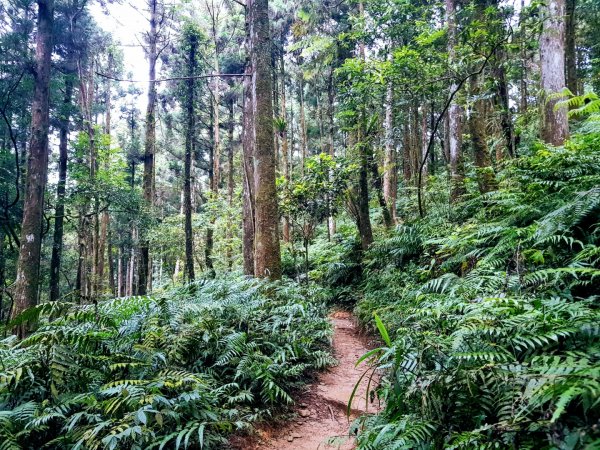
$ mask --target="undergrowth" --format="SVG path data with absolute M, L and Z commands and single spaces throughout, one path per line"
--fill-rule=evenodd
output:
M 20 320 L 40 320 L 38 330 L 20 342 L 11 336 L 0 341 L 0 449 L 90 449 L 145 449 L 222 448 L 229 432 L 246 428 L 253 422 L 270 417 L 277 408 L 292 403 L 291 392 L 305 381 L 312 371 L 326 367 L 333 362 L 329 350 L 331 331 L 318 289 L 301 289 L 293 283 L 272 284 L 241 278 L 227 278 L 201 282 L 171 291 L 159 297 L 130 297 L 82 306 L 66 303 L 46 303 L 25 312 Z
M 436 210 L 447 210 L 447 204 L 430 203 L 426 219 L 408 218 L 391 236 L 375 243 L 365 258 L 366 269 L 361 284 L 362 297 L 355 310 L 361 322 L 379 330 L 385 343 L 365 356 L 384 375 L 378 392 L 386 406 L 382 415 L 365 417 L 356 422 L 359 449 L 595 449 L 600 447 L 600 315 L 598 299 L 600 280 L 600 134 L 578 136 L 562 148 L 549 148 L 539 145 L 529 154 L 508 162 L 498 176 L 499 190 L 483 195 L 470 195 L 448 215 Z

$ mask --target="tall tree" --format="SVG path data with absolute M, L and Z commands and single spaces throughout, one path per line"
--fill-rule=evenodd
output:
M 271 41 L 268 0 L 248 0 L 247 7 L 252 10 L 251 15 L 252 64 L 253 70 L 252 78 L 255 139 L 254 160 L 255 210 L 255 236 L 254 269 L 256 276 L 277 279 L 281 277 L 281 263 L 278 224 L 279 220 L 276 188 L 275 184 L 276 172 L 276 160 L 274 140 Z
M 565 58 L 566 68 L 566 84 L 569 89 L 574 95 L 578 94 L 577 58 L 576 39 L 576 0 L 566 0 L 566 22 L 565 26 L 566 40 Z
M 76 70 L 76 59 L 73 35 L 76 26 L 78 10 L 69 20 L 70 26 L 68 34 L 67 51 L 65 63 L 64 88 L 64 94 L 60 112 L 59 129 L 59 151 L 57 196 L 55 213 L 53 241 L 50 269 L 50 292 L 49 297 L 50 301 L 57 301 L 60 296 L 60 273 L 63 245 L 65 206 L 65 201 L 68 155 L 68 140 L 74 81 Z
M 543 26 L 539 44 L 540 49 L 541 87 L 543 92 L 542 107 L 542 119 L 541 136 L 544 141 L 553 145 L 562 145 L 569 134 L 567 111 L 563 108 L 554 108 L 559 99 L 555 97 L 565 86 L 565 0 L 549 0 L 542 6 Z
M 448 109 L 447 116 L 447 136 L 449 163 L 451 182 L 451 201 L 455 202 L 464 194 L 464 176 L 462 164 L 462 130 L 461 124 L 463 111 L 457 100 L 453 99 Z M 456 63 L 456 52 L 455 47 L 457 43 L 456 36 L 456 0 L 445 0 L 448 41 L 448 56 L 450 68 Z M 450 85 L 450 93 L 455 92 L 457 88 L 456 80 Z
M 246 31 L 245 45 L 246 55 L 245 75 L 243 82 L 243 109 L 242 142 L 243 151 L 242 160 L 243 192 L 243 212 L 242 216 L 243 236 L 242 246 L 244 275 L 254 275 L 255 271 L 254 258 L 255 234 L 255 205 L 254 166 L 255 138 L 253 92 L 253 76 L 254 70 L 252 52 L 253 54 L 252 23 L 253 10 L 248 3 L 246 7 L 245 27 Z
M 197 60 L 198 36 L 197 32 L 189 26 L 185 29 L 184 38 L 184 44 L 187 51 L 187 71 L 185 109 L 185 146 L 184 169 L 184 182 L 183 203 L 185 238 L 185 278 L 189 281 L 194 281 L 195 277 L 194 266 L 194 239 L 192 225 L 192 166 L 194 150 L 195 132 L 195 109 L 194 105 L 195 99 L 195 79 Z
M 41 248 L 42 220 L 44 205 L 44 195 L 47 181 L 48 161 L 49 107 L 49 89 L 53 42 L 54 0 L 38 0 L 36 51 L 36 66 L 34 74 L 34 96 L 32 104 L 31 137 L 30 143 L 26 186 L 16 283 L 12 316 L 15 317 L 27 308 L 36 304 L 38 293 Z M 23 336 L 27 330 L 21 325 L 17 331 L 18 335 Z
M 384 124 L 385 132 L 385 146 L 384 165 L 383 188 L 383 192 L 388 211 L 392 222 L 396 220 L 397 179 L 397 161 L 394 131 L 394 113 L 393 109 L 394 101 L 394 91 L 392 82 L 388 81 L 386 89 L 385 116 Z
M 147 37 L 147 45 L 146 50 L 149 67 L 148 72 L 149 76 L 146 113 L 145 117 L 146 125 L 144 151 L 143 193 L 147 206 L 151 208 L 154 204 L 155 190 L 155 180 L 156 124 L 156 102 L 157 98 L 156 77 L 156 68 L 158 57 L 159 23 L 164 20 L 164 12 L 159 11 L 159 0 L 148 0 L 150 17 L 149 21 L 150 27 Z M 149 244 L 147 238 L 142 238 L 140 248 L 140 258 L 138 266 L 138 275 L 139 281 L 138 294 L 145 295 L 151 280 L 151 263 L 149 251 Z

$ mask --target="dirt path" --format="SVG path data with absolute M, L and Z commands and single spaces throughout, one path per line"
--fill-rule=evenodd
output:
M 366 368 L 363 363 L 355 369 L 355 363 L 368 349 L 364 338 L 360 336 L 351 314 L 344 312 L 337 312 L 330 317 L 334 327 L 333 346 L 338 365 L 319 375 L 315 383 L 308 385 L 297 400 L 297 417 L 276 428 L 264 428 L 258 430 L 258 437 L 251 442 L 246 441 L 236 443 L 235 448 L 242 450 L 327 450 L 335 449 L 350 450 L 354 448 L 353 439 L 348 436 L 349 425 L 353 419 L 367 411 L 366 405 L 368 377 L 364 377 L 352 403 L 352 414 L 350 421 L 346 415 L 347 404 L 355 385 Z M 377 411 L 377 402 L 368 404 L 368 413 Z

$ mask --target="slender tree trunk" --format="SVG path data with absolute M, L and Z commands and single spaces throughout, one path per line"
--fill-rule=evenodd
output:
M 428 117 L 428 111 L 426 105 L 422 105 L 421 112 L 420 144 L 419 149 L 420 147 L 419 164 L 418 166 L 419 168 L 421 163 L 424 163 L 422 169 L 422 178 L 426 180 L 429 172 L 429 162 L 430 161 L 426 160 L 429 140 Z
M 361 240 L 361 247 L 363 251 L 368 249 L 373 242 L 373 237 L 370 219 L 368 178 L 369 160 L 372 156 L 371 149 L 364 140 L 366 136 L 365 130 L 366 112 L 362 106 L 360 113 L 359 120 L 359 126 L 356 144 L 359 146 L 360 158 L 359 183 L 358 191 L 359 195 L 358 202 L 358 218 L 359 232 Z M 358 44 L 359 55 L 364 63 L 366 59 L 365 42 L 361 39 Z M 361 0 L 358 5 L 358 10 L 361 21 L 364 21 L 364 5 Z
M 232 97 L 228 104 L 229 113 L 228 124 L 228 152 L 227 154 L 228 162 L 227 195 L 228 205 L 231 211 L 234 204 L 234 191 L 235 187 L 234 180 L 234 152 L 235 148 L 234 135 L 234 119 L 234 100 Z M 226 238 L 227 238 L 227 260 L 228 268 L 231 269 L 233 265 L 233 248 L 232 244 L 233 236 L 233 225 L 231 219 L 231 213 L 230 211 L 228 218 Z
M 335 148 L 334 137 L 335 133 L 334 116 L 334 101 L 335 97 L 334 90 L 334 81 L 333 79 L 334 71 L 333 66 L 329 73 L 327 85 L 327 94 L 328 102 L 327 108 L 328 128 L 328 139 L 329 155 L 333 158 L 335 158 Z M 336 233 L 336 221 L 331 213 L 328 218 L 328 234 L 330 241 Z M 331 209 L 331 201 L 330 203 L 330 211 Z
M 361 242 L 361 246 L 362 250 L 367 250 L 373 242 L 373 237 L 369 212 L 368 170 L 369 164 L 366 145 L 361 142 L 362 133 L 359 133 L 358 139 L 358 143 L 360 155 L 359 183 L 358 188 L 358 225 Z
M 65 200 L 68 154 L 68 140 L 70 116 L 70 111 L 72 103 L 73 85 L 73 77 L 75 73 L 75 56 L 73 51 L 69 51 L 65 79 L 65 90 L 63 100 L 61 117 L 59 129 L 59 153 L 58 172 L 57 195 L 57 205 L 55 211 L 55 219 L 54 226 L 53 243 L 50 267 L 50 292 L 49 297 L 50 301 L 57 301 L 60 296 L 60 271 L 62 255 L 65 207 Z
M 214 233 L 213 228 L 214 219 L 210 210 L 208 211 L 210 215 L 209 222 L 206 231 L 204 255 L 206 268 L 209 273 L 209 276 L 214 276 L 214 266 L 212 256 L 214 241 L 213 237 Z M 211 144 L 208 155 L 209 157 L 209 166 L 208 175 L 210 191 L 210 198 L 216 198 L 217 195 L 214 190 L 215 186 L 214 168 L 215 148 L 215 142 L 214 135 L 212 135 Z M 214 131 L 214 108 L 210 109 L 211 132 Z
M 98 213 L 99 207 L 97 194 L 93 192 L 92 196 L 87 195 L 85 204 L 80 207 L 79 237 L 80 273 L 78 273 L 80 300 L 84 303 L 93 298 L 95 294 L 97 266 L 98 222 Z M 97 155 L 95 141 L 95 134 L 93 110 L 95 93 L 94 61 L 86 74 L 80 58 L 78 62 L 78 71 L 80 83 L 80 107 L 84 122 L 84 126 L 89 140 L 88 159 L 89 181 L 94 187 L 97 170 Z M 90 203 L 92 205 L 91 214 L 89 208 Z
M 412 106 L 411 137 L 411 171 L 413 175 L 413 181 L 417 181 L 422 152 L 422 134 L 421 125 L 419 122 L 419 108 L 416 104 Z
M 474 162 L 478 173 L 477 176 L 479 189 L 482 194 L 490 191 L 495 188 L 495 177 L 491 166 L 491 162 L 488 150 L 486 127 L 485 100 L 480 99 L 481 93 L 480 82 L 481 76 L 473 76 L 470 81 L 470 93 L 472 97 L 476 98 L 472 105 L 469 117 L 469 128 L 474 156 Z
M 393 110 L 394 91 L 392 83 L 388 82 L 386 95 L 385 116 L 384 129 L 385 127 L 385 149 L 384 164 L 383 187 L 383 193 L 392 223 L 396 221 L 397 178 L 397 168 L 396 159 L 397 161 L 394 133 Z
M 299 87 L 300 123 L 301 131 L 300 129 L 301 137 L 301 167 L 302 173 L 304 173 L 305 163 L 305 159 L 309 156 L 307 130 L 305 113 L 304 90 L 304 80 L 302 72 L 300 71 L 299 79 L 298 81 Z
M 243 213 L 242 217 L 243 235 L 242 245 L 244 274 L 254 275 L 255 212 L 254 205 L 254 170 L 253 163 L 255 148 L 253 96 L 253 85 L 252 80 L 253 68 L 251 26 L 253 11 L 248 5 L 246 9 L 246 40 L 245 44 L 247 55 L 245 76 L 243 82 L 244 99 L 243 104 L 243 116 L 242 139 L 243 152 L 242 163 L 243 187 Z
M 110 217 L 107 206 L 101 214 L 100 227 L 100 232 L 98 246 L 98 259 L 97 282 L 100 292 L 104 291 L 106 287 L 105 278 L 105 264 L 107 253 L 107 240 L 109 233 Z M 105 90 L 105 103 L 106 107 L 104 131 L 108 139 L 109 154 L 111 145 L 111 82 L 107 79 Z M 111 52 L 108 56 L 108 71 L 109 75 L 113 76 L 113 56 Z M 107 156 L 104 162 L 104 170 L 110 171 L 110 156 Z M 109 267 L 111 263 L 110 259 L 112 255 L 108 252 Z
M 156 79 L 157 46 L 158 36 L 158 0 L 149 0 L 150 16 L 150 28 L 148 36 L 148 44 L 147 51 L 149 66 L 148 100 L 145 119 L 146 123 L 144 160 L 143 190 L 144 198 L 147 206 L 151 208 L 154 204 L 154 171 L 156 144 L 156 100 L 157 96 L 155 79 Z M 139 285 L 138 292 L 139 295 L 145 295 L 148 291 L 148 286 L 151 285 L 151 269 L 150 271 L 151 263 L 147 238 L 143 237 L 141 240 L 140 251 L 140 260 L 138 264 L 138 281 Z
M 124 261 L 123 248 L 119 247 L 118 251 L 117 274 L 117 297 L 123 297 L 125 294 L 125 282 L 124 265 Z
M 505 146 L 498 146 L 500 150 L 496 152 L 496 158 L 499 162 L 504 157 L 502 149 L 505 147 L 510 157 L 515 156 L 515 145 L 509 100 L 508 85 L 504 63 L 506 58 L 504 49 L 499 49 L 497 52 L 494 70 L 494 76 L 497 88 L 497 103 L 500 109 L 500 123 Z
M 448 109 L 447 118 L 447 134 L 448 152 L 451 182 L 451 192 L 450 199 L 453 204 L 465 193 L 464 182 L 464 170 L 462 162 L 462 122 L 463 110 L 456 100 L 453 100 Z M 448 45 L 449 63 L 451 66 L 455 63 L 456 55 L 455 49 L 456 43 L 456 0 L 446 0 L 446 17 L 448 29 Z M 456 82 L 453 82 L 450 88 L 450 92 L 455 92 L 457 88 Z
M 112 230 L 109 225 L 107 236 L 107 256 L 109 271 L 108 275 L 109 277 L 109 290 L 113 296 L 117 296 L 117 291 L 115 283 L 115 272 L 114 255 L 114 251 L 112 235 Z
M 520 31 L 520 36 L 519 40 L 521 65 L 520 69 L 519 92 L 520 98 L 519 111 L 522 115 L 527 111 L 528 107 L 527 71 L 527 61 L 526 38 L 524 19 L 525 0 L 521 0 L 520 5 L 519 23 Z
M 286 122 L 285 126 L 281 132 L 280 140 L 281 146 L 281 152 L 284 177 L 286 181 L 290 182 L 290 173 L 288 141 L 287 130 L 292 125 L 287 123 L 286 90 L 286 79 L 284 57 L 284 52 L 280 51 L 280 69 L 281 101 L 281 118 Z M 287 215 L 283 217 L 283 238 L 284 242 L 289 243 L 291 238 L 290 233 L 290 221 Z
M 17 269 L 16 283 L 12 313 L 13 318 L 37 303 L 41 250 L 42 219 L 44 206 L 44 194 L 47 180 L 48 162 L 49 104 L 49 87 L 53 36 L 54 0 L 38 0 L 37 32 L 36 43 L 36 66 L 34 82 L 34 93 L 32 105 L 31 134 L 25 196 L 21 229 L 20 248 Z M 26 326 L 21 326 L 15 331 L 20 338 L 28 332 Z
M 4 306 L 3 302 L 4 298 L 4 292 L 6 281 L 6 266 L 5 243 L 5 234 L 4 229 L 0 227 L 0 322 L 4 321 Z
M 543 91 L 542 108 L 542 117 L 541 139 L 547 143 L 557 146 L 562 145 L 569 135 L 567 112 L 565 108 L 555 108 L 558 98 L 549 98 L 550 95 L 558 93 L 565 87 L 565 23 L 564 19 L 565 13 L 565 0 L 548 0 L 542 9 L 543 17 L 543 29 L 540 39 L 541 86 Z
M 566 83 L 568 88 L 574 95 L 578 95 L 577 59 L 576 46 L 576 0 L 566 0 L 566 52 L 565 56 L 566 64 Z
M 403 146 L 402 150 L 403 154 L 403 177 L 405 185 L 409 185 L 411 181 L 413 172 L 412 173 L 411 160 L 411 131 L 409 123 L 410 119 L 410 114 L 408 114 L 404 122 L 403 133 Z
M 194 150 L 193 146 L 195 131 L 195 113 L 194 109 L 195 91 L 195 80 L 192 78 L 195 76 L 196 56 L 196 52 L 198 43 L 195 34 L 189 35 L 188 50 L 188 76 L 190 77 L 187 81 L 186 116 L 186 127 L 185 146 L 183 207 L 184 211 L 185 247 L 185 278 L 191 282 L 195 280 L 194 263 L 194 256 L 193 254 L 194 244 L 192 224 L 192 205 L 191 196 L 192 174 L 192 161 Z
M 279 221 L 276 186 L 275 187 L 276 169 L 275 152 L 273 134 L 273 106 L 271 80 L 272 63 L 271 54 L 271 37 L 269 27 L 268 0 L 249 0 L 247 4 L 253 10 L 251 25 L 253 72 L 252 82 L 253 86 L 253 97 L 255 132 L 254 170 L 255 176 L 255 243 L 254 264 L 255 276 L 276 279 L 281 278 L 281 263 L 278 225 Z

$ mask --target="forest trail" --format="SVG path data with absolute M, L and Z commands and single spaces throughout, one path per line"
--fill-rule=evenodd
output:
M 367 367 L 364 362 L 355 368 L 357 359 L 369 350 L 365 337 L 360 334 L 354 318 L 349 312 L 336 312 L 329 317 L 334 327 L 333 344 L 334 355 L 339 364 L 318 375 L 314 383 L 306 386 L 301 394 L 296 399 L 296 418 L 273 427 L 259 427 L 257 436 L 248 441 L 236 442 L 233 447 L 239 450 L 326 450 L 330 449 L 349 450 L 354 449 L 354 439 L 348 436 L 349 424 L 357 417 L 368 412 L 372 413 L 380 410 L 377 402 L 367 404 L 369 377 L 364 376 L 353 400 L 351 417 L 347 418 L 347 405 L 356 384 Z M 375 386 L 372 381 L 371 390 Z

